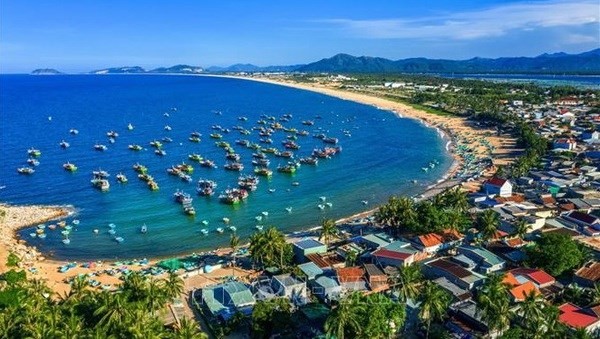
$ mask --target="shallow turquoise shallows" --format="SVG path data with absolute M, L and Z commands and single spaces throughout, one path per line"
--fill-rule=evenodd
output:
M 308 228 L 319 223 L 322 218 L 340 218 L 372 208 L 394 194 L 418 194 L 443 176 L 453 161 L 445 150 L 445 142 L 436 131 L 415 120 L 398 118 L 388 111 L 307 91 L 257 82 L 217 77 L 128 75 L 102 76 L 86 75 L 51 76 L 3 75 L 0 79 L 0 102 L 1 140 L 0 201 L 16 204 L 71 204 L 77 208 L 79 223 L 71 229 L 69 245 L 62 244 L 61 228 L 45 230 L 46 238 L 31 237 L 35 225 L 20 232 L 20 236 L 46 253 L 60 259 L 123 259 L 173 255 L 227 246 L 230 232 L 222 219 L 228 218 L 244 241 L 256 230 L 255 225 L 273 225 L 286 232 Z M 310 132 L 310 136 L 298 136 L 298 157 L 309 155 L 314 148 L 327 146 L 312 135 L 321 133 L 338 139 L 343 151 L 333 158 L 319 161 L 318 166 L 302 165 L 294 175 L 276 172 L 277 165 L 286 163 L 285 159 L 269 156 L 274 173 L 271 180 L 262 177 L 257 190 L 251 193 L 247 201 L 235 207 L 219 203 L 218 194 L 229 187 L 236 187 L 239 173 L 224 171 L 225 153 L 210 136 L 214 124 L 230 129 L 230 133 L 220 132 L 241 156 L 245 174 L 252 172 L 252 150 L 235 144 L 237 138 L 258 142 L 260 137 L 255 129 L 250 135 L 241 135 L 234 127 L 239 125 L 250 131 L 264 115 L 280 118 L 286 113 L 293 117 L 282 125 Z M 167 174 L 166 169 L 183 161 L 194 166 L 192 184 Z M 150 191 L 131 168 L 137 162 L 145 165 L 160 187 L 158 191 Z M 192 194 L 196 217 L 186 216 L 172 195 L 178 190 Z M 196 183 L 201 177 L 218 182 L 217 194 L 209 198 L 196 195 Z M 42 153 L 32 175 L 18 174 L 16 169 L 26 165 L 29 147 L 38 148 Z M 110 190 L 104 193 L 91 186 L 92 171 L 99 169 L 109 172 Z M 197 153 L 216 162 L 218 169 L 206 169 L 187 159 L 189 153 Z M 174 142 L 164 144 L 165 156 L 157 156 L 149 143 L 169 136 Z M 283 150 L 282 142 L 288 134 L 279 130 L 271 136 L 273 146 Z M 75 173 L 66 172 L 61 166 L 68 161 L 79 167 Z M 202 141 L 194 144 L 187 139 L 195 131 L 202 133 Z M 118 184 L 115 177 L 120 171 L 130 179 L 126 184 Z M 145 148 L 137 153 L 128 149 L 129 144 L 140 144 Z M 106 133 L 113 130 L 120 135 L 111 144 Z M 108 146 L 105 152 L 93 150 L 96 142 Z M 63 139 L 71 145 L 65 150 L 58 145 Z M 108 234 L 110 223 L 115 223 L 115 235 Z M 78 129 L 78 135 L 69 134 L 70 129 Z M 312 126 L 302 124 L 308 120 L 315 121 Z M 145 223 L 148 232 L 140 232 Z M 421 170 L 431 164 L 432 170 Z M 224 227 L 222 235 L 215 230 Z

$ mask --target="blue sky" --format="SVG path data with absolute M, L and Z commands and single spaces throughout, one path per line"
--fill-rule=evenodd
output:
M 395 0 L 391 1 L 313 0 L 295 1 L 161 1 L 65 0 L 56 1 L 0 0 L 0 73 L 30 72 L 33 68 L 48 67 L 68 72 L 80 72 L 111 66 L 137 65 L 148 68 L 183 63 L 207 67 L 213 65 L 224 66 L 236 63 L 251 63 L 263 66 L 270 65 L 308 63 L 340 53 L 386 57 L 392 59 L 415 57 L 466 59 L 473 57 L 534 56 L 546 52 L 581 52 L 600 47 L 600 5 L 598 0 L 508 1 L 477 0 L 469 1 Z

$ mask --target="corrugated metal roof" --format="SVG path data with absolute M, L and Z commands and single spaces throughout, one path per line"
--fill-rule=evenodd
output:
M 324 244 L 314 239 L 310 238 L 306 239 L 304 239 L 294 243 L 294 245 L 302 249 L 308 249 L 312 248 L 325 246 Z
M 313 262 L 309 262 L 304 264 L 298 265 L 298 266 L 302 272 L 304 272 L 309 278 L 313 278 L 321 274 L 323 274 L 324 271 L 318 266 Z

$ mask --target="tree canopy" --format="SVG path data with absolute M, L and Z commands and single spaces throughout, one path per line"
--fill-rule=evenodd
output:
M 541 268 L 553 276 L 559 276 L 565 272 L 581 265 L 586 258 L 585 252 L 581 245 L 571 239 L 568 235 L 552 233 L 544 233 L 537 242 L 537 245 L 527 250 L 527 258 L 526 262 L 529 266 Z

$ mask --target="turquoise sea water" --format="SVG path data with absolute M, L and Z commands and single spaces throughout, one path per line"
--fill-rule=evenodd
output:
M 228 245 L 230 231 L 218 235 L 215 229 L 223 226 L 222 218 L 228 217 L 243 240 L 255 231 L 256 217 L 266 210 L 268 216 L 261 224 L 274 225 L 286 232 L 314 226 L 324 217 L 338 218 L 366 210 L 386 200 L 393 194 L 417 194 L 439 179 L 451 165 L 452 160 L 445 150 L 446 141 L 434 130 L 415 120 L 398 118 L 388 111 L 307 91 L 268 84 L 234 79 L 208 77 L 131 75 L 109 76 L 76 75 L 54 76 L 1 75 L 0 80 L 0 126 L 1 138 L 0 201 L 18 204 L 73 204 L 78 210 L 77 218 L 82 222 L 70 233 L 71 244 L 64 245 L 59 231 L 46 230 L 46 239 L 30 238 L 33 228 L 22 229 L 20 236 L 43 251 L 58 258 L 79 259 L 135 258 L 173 255 Z M 209 136 L 214 123 L 232 130 L 223 137 L 241 154 L 246 174 L 251 172 L 252 150 L 234 144 L 236 139 L 258 140 L 257 131 L 245 136 L 231 128 L 239 124 L 250 130 L 263 114 L 279 118 L 287 113 L 294 116 L 285 126 L 339 138 L 344 151 L 334 158 L 320 161 L 318 166 L 303 165 L 294 176 L 275 172 L 271 180 L 261 179 L 258 189 L 241 205 L 234 207 L 218 203 L 218 192 L 237 185 L 238 173 L 224 171 L 225 154 Z M 213 160 L 220 168 L 210 170 L 194 164 L 193 183 L 186 183 L 167 174 L 166 168 L 186 160 L 192 151 Z M 145 164 L 161 188 L 153 193 L 137 177 L 131 166 L 137 162 Z M 197 215 L 193 217 L 184 216 L 181 206 L 174 201 L 173 193 L 179 189 L 192 194 Z M 33 175 L 19 175 L 16 168 L 26 165 L 30 146 L 41 149 L 40 164 Z M 111 173 L 109 192 L 103 193 L 90 186 L 92 171 L 100 168 Z M 196 182 L 200 177 L 218 181 L 217 195 L 207 198 L 195 195 Z M 297 156 L 309 155 L 313 148 L 325 146 L 322 141 L 311 136 L 299 136 Z M 163 145 L 167 155 L 163 157 L 156 156 L 148 142 L 168 136 L 174 141 Z M 273 146 L 281 149 L 287 133 L 280 131 L 272 135 Z M 119 245 L 108 232 L 108 223 L 116 223 L 116 234 L 126 239 Z M 192 131 L 203 133 L 202 143 L 191 143 L 187 139 Z M 67 160 L 80 167 L 74 174 L 64 171 L 62 166 Z M 120 134 L 114 144 L 109 143 L 105 133 L 113 129 Z M 129 184 L 117 184 L 115 177 L 121 171 L 129 177 Z M 322 210 L 317 207 L 322 195 L 333 205 Z M 420 169 L 435 159 L 440 164 L 426 173 Z M 145 149 L 139 152 L 129 151 L 127 146 L 134 143 L 142 145 Z M 104 143 L 108 148 L 104 153 L 93 150 L 94 143 Z M 272 170 L 284 161 L 270 155 Z M 62 139 L 72 145 L 67 149 L 59 148 Z M 314 126 L 302 126 L 302 120 L 314 120 Z M 139 230 L 142 224 L 147 224 L 148 232 L 142 235 Z M 80 130 L 78 135 L 69 134 L 71 127 Z M 203 227 L 211 232 L 205 236 L 200 232 Z M 172 127 L 171 131 L 163 130 L 166 124 Z M 293 207 L 292 213 L 286 212 L 285 207 Z M 129 132 L 128 122 L 136 127 Z M 248 117 L 247 121 L 238 120 L 242 116 Z M 208 227 L 200 224 L 207 219 Z

